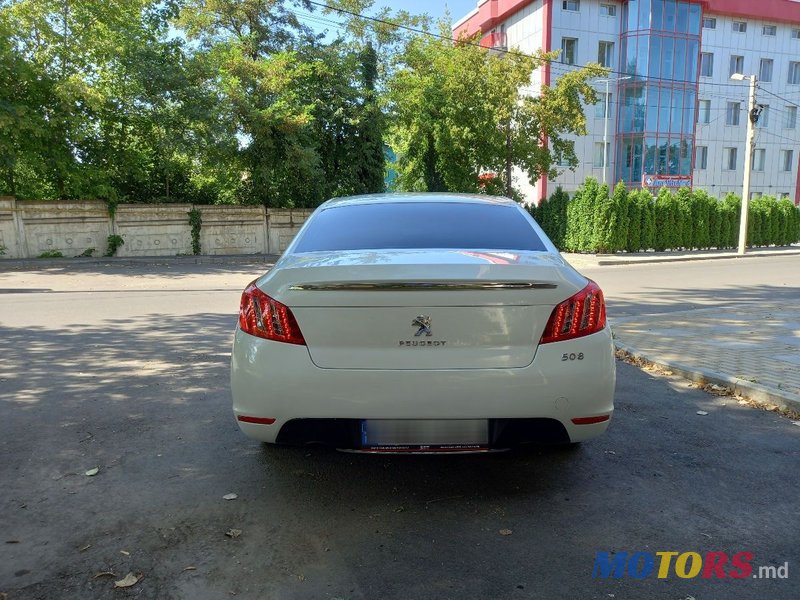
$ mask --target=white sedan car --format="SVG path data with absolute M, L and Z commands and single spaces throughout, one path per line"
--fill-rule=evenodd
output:
M 244 289 L 232 353 L 232 409 L 243 433 L 264 442 L 294 444 L 323 443 L 337 448 L 366 452 L 483 452 L 532 443 L 577 443 L 604 433 L 612 416 L 615 381 L 614 352 L 601 289 L 567 264 L 536 222 L 512 200 L 497 197 L 442 194 L 387 194 L 334 199 L 322 204 L 311 216 L 275 266 Z

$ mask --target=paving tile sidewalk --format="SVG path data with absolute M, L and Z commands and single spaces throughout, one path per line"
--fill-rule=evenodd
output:
M 740 393 L 755 400 L 773 403 L 800 412 L 800 306 L 762 304 L 757 306 L 742 305 L 675 312 L 665 314 L 622 318 L 611 321 L 617 347 L 634 355 L 668 367 L 683 376 L 696 381 L 705 381 L 734 387 Z

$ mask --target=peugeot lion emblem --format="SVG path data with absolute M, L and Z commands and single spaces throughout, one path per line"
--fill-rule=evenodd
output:
M 423 315 L 419 315 L 412 322 L 412 326 L 419 328 L 415 334 L 415 337 L 419 337 L 424 333 L 426 337 L 432 336 L 431 325 L 431 317 Z

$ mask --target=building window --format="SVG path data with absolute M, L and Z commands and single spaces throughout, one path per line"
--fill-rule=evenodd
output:
M 763 149 L 755 149 L 753 154 L 752 169 L 754 171 L 764 171 L 765 159 L 765 155 L 766 151 L 762 148 Z
M 744 74 L 744 67 L 743 65 L 744 61 L 744 57 L 739 55 L 731 55 L 730 62 L 730 69 L 729 76 L 737 73 Z
M 754 124 L 755 127 L 762 128 L 767 128 L 769 123 L 769 116 L 770 112 L 769 109 L 769 105 L 763 105 L 762 103 L 761 107 L 762 109 L 759 115 L 758 119 Z
M 696 146 L 695 165 L 695 170 L 707 170 L 708 146 Z
M 570 65 L 575 65 L 577 61 L 577 44 L 578 40 L 574 38 L 562 38 L 562 45 L 561 62 Z
M 609 92 L 606 99 L 606 94 L 602 92 L 598 94 L 598 101 L 595 105 L 595 118 L 606 118 L 606 106 L 611 107 L 612 100 L 613 94 Z
M 601 66 L 609 68 L 613 67 L 613 58 L 614 42 L 600 41 L 598 47 L 598 62 Z
M 785 128 L 790 129 L 795 129 L 797 122 L 797 106 L 790 106 L 792 105 L 786 107 L 786 113 Z
M 733 31 L 736 32 L 741 33 L 745 33 L 747 29 L 747 23 L 742 21 L 733 21 Z
M 605 152 L 608 152 L 609 144 L 605 144 L 605 145 L 601 142 L 594 142 L 594 153 L 593 168 L 602 168 L 605 166 L 605 162 L 604 145 L 605 147 Z
M 580 11 L 580 0 L 563 0 L 562 5 L 563 10 L 568 11 Z
M 754 200 L 754 199 L 762 197 L 762 192 L 751 192 L 749 198 L 750 196 L 750 200 Z
M 710 17 L 704 17 L 702 23 L 702 27 L 708 29 L 716 29 L 716 25 L 717 23 L 716 18 Z
M 723 170 L 736 170 L 737 160 L 737 155 L 738 149 L 735 147 L 727 147 L 723 149 Z
M 777 28 L 775 25 L 763 25 L 762 28 L 762 35 L 767 36 L 776 36 Z
M 707 124 L 710 122 L 711 102 L 710 100 L 700 100 L 698 106 L 698 123 L 703 124 Z
M 800 40 L 800 29 L 792 29 L 791 34 L 791 38 L 794 39 Z
M 773 59 L 765 59 L 763 57 L 760 61 L 759 76 L 759 80 L 763 82 L 772 82 L 773 65 L 774 63 Z
M 741 102 L 731 102 L 727 102 L 726 115 L 726 125 L 738 126 L 740 123 Z
M 612 17 L 616 17 L 616 6 L 609 4 L 600 4 L 600 12 L 601 16 Z
M 788 84 L 800 84 L 800 62 L 793 62 L 795 61 L 789 63 L 789 69 Z
M 791 172 L 793 169 L 793 150 L 781 150 L 781 156 L 780 161 L 781 171 L 787 172 Z
M 790 198 L 790 193 L 788 192 L 781 192 L 780 194 L 780 198 L 783 199 L 785 198 L 788 199 Z
M 706 77 L 713 77 L 713 60 L 714 56 L 713 53 L 701 53 L 700 75 Z

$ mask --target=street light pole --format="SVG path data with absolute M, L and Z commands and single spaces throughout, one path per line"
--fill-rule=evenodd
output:
M 604 122 L 603 147 L 603 184 L 606 184 L 607 180 L 608 162 L 608 145 L 607 141 L 608 133 L 608 125 L 609 117 L 608 119 L 609 103 L 609 87 L 610 79 L 605 79 L 605 99 Z
M 751 172 L 754 149 L 755 125 L 758 119 L 758 112 L 756 104 L 757 76 L 753 75 L 748 76 L 734 72 L 730 79 L 740 80 L 750 79 L 747 119 L 747 127 L 743 184 L 741 204 L 740 225 L 738 247 L 738 255 L 744 255 L 746 250 Z

